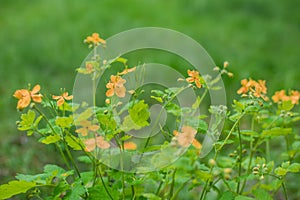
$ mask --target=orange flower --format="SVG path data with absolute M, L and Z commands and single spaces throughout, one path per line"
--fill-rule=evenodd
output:
M 92 63 L 88 62 L 87 62 L 85 66 L 86 66 L 86 69 L 87 73 L 91 73 L 94 72 L 94 68 Z
M 249 93 L 249 95 L 252 95 L 258 98 L 260 97 L 264 99 L 266 102 L 268 99 L 267 95 L 266 97 L 267 92 L 266 81 L 264 80 L 258 80 L 258 82 L 253 80 L 250 77 L 249 81 L 246 79 L 241 80 L 241 83 L 242 87 L 236 92 L 239 94 L 245 94 Z
M 118 75 L 124 75 L 128 73 L 132 72 L 136 70 L 136 67 L 132 67 L 134 68 L 127 68 L 122 71 L 123 72 L 118 73 Z
M 87 120 L 84 120 L 80 122 L 80 126 L 82 126 L 82 128 L 77 129 L 76 132 L 81 134 L 83 136 L 87 136 L 89 132 L 90 131 L 94 132 L 98 130 L 100 127 L 97 125 L 92 125 L 92 122 L 91 122 Z
M 298 91 L 293 90 L 292 92 L 291 90 L 290 99 L 293 105 L 294 104 L 299 104 L 300 94 L 300 92 Z
M 201 149 L 202 147 L 202 145 L 194 138 L 197 132 L 193 127 L 187 126 L 183 126 L 182 128 L 182 132 L 179 132 L 175 130 L 174 129 L 173 133 L 177 139 L 178 140 L 178 144 L 183 147 L 187 147 L 191 144 L 197 149 Z
M 99 34 L 97 33 L 93 33 L 92 35 L 87 37 L 84 41 L 86 43 L 91 44 L 95 44 L 93 45 L 98 46 L 100 44 L 106 44 L 106 41 L 104 39 L 100 38 Z
M 188 73 L 189 77 L 187 78 L 186 79 L 187 82 L 191 83 L 195 82 L 196 86 L 199 88 L 203 87 L 202 86 L 200 80 L 200 76 L 198 71 L 192 70 L 193 71 L 189 70 L 188 69 Z
M 125 89 L 124 85 L 126 82 L 126 80 L 121 78 L 122 77 L 118 76 L 111 75 L 109 83 L 106 84 L 106 88 L 108 88 L 107 93 L 106 91 L 106 96 L 109 97 L 113 96 L 115 94 L 119 97 L 125 97 L 126 87 Z
M 86 152 L 90 152 L 94 150 L 96 147 L 96 146 L 102 149 L 106 149 L 110 147 L 110 146 L 109 142 L 105 141 L 103 137 L 101 136 L 96 136 L 96 138 L 92 138 L 90 139 L 84 140 L 84 143 L 86 147 L 85 150 Z
M 73 95 L 68 96 L 68 92 L 64 92 L 61 96 L 58 96 L 52 95 L 52 99 L 57 100 L 58 100 L 57 102 L 57 106 L 60 106 L 64 104 L 65 100 L 69 100 L 73 99 Z
M 285 101 L 289 101 L 289 99 L 292 103 L 293 104 L 299 104 L 300 94 L 300 92 L 298 91 L 293 90 L 291 91 L 289 97 L 287 94 L 286 96 L 285 90 L 281 90 L 276 92 L 275 93 L 272 97 L 273 102 L 276 103 Z
M 42 95 L 37 93 L 40 91 L 40 85 L 35 85 L 32 90 L 32 91 L 25 89 L 21 89 L 16 91 L 13 96 L 19 99 L 17 106 L 17 109 L 22 110 L 28 106 L 32 100 L 37 103 L 41 103 L 42 101 Z
M 125 142 L 124 145 L 124 149 L 127 150 L 134 150 L 138 147 L 137 146 L 135 143 L 131 141 L 132 142 Z

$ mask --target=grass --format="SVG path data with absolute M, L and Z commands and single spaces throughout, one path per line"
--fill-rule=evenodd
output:
M 0 96 L 0 131 L 1 150 L 0 159 L 0 182 L 4 182 L 12 178 L 17 171 L 26 173 L 39 171 L 44 163 L 49 162 L 49 158 L 55 160 L 55 154 L 47 155 L 54 149 L 40 150 L 39 144 L 32 147 L 33 143 L 16 130 L 15 125 L 18 115 L 15 109 L 16 101 L 11 96 L 16 89 L 26 87 L 28 83 L 34 84 L 38 83 L 42 85 L 45 90 L 51 93 L 57 93 L 61 87 L 71 90 L 76 73 L 75 68 L 79 66 L 89 51 L 82 42 L 85 37 L 93 32 L 99 32 L 105 39 L 122 31 L 137 27 L 152 26 L 165 27 L 179 31 L 190 36 L 202 44 L 219 66 L 225 59 L 231 63 L 230 67 L 235 75 L 235 79 L 226 80 L 226 87 L 229 103 L 233 98 L 241 78 L 253 77 L 267 80 L 270 93 L 283 88 L 290 88 L 299 89 L 300 69 L 297 65 L 300 61 L 299 52 L 300 30 L 299 25 L 300 15 L 298 11 L 300 3 L 296 1 L 267 0 L 263 1 L 257 0 L 248 1 L 244 0 L 230 0 L 226 1 L 210 0 L 163 1 L 155 0 L 141 2 L 137 0 L 119 1 L 104 0 L 96 2 L 47 0 L 43 1 L 36 0 L 28 2 L 20 0 L 12 1 L 2 0 L 0 4 L 0 44 L 1 48 L 0 59 Z M 165 63 L 172 62 L 166 58 Z

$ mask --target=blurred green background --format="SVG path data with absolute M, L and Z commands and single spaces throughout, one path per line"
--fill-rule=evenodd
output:
M 216 0 L 187 0 L 181 1 L 143 0 L 133 0 L 119 1 L 111 0 L 91 1 L 69 0 L 33 0 L 29 1 L 13 0 L 0 0 L 0 7 L 0 101 L 0 183 L 12 179 L 16 172 L 27 173 L 41 172 L 43 165 L 53 158 L 53 162 L 58 162 L 54 149 L 37 144 L 33 138 L 26 138 L 25 134 L 17 131 L 15 122 L 20 117 L 15 108 L 17 100 L 11 97 L 15 90 L 21 88 L 26 88 L 28 83 L 41 85 L 45 93 L 56 94 L 61 87 L 71 91 L 76 74 L 75 70 L 90 51 L 83 42 L 84 38 L 94 32 L 99 32 L 103 38 L 107 38 L 122 31 L 138 27 L 155 26 L 173 29 L 188 35 L 200 43 L 212 57 L 217 65 L 221 65 L 226 60 L 230 62 L 230 69 L 235 75 L 233 79 L 226 78 L 225 82 L 229 103 L 235 96 L 235 92 L 238 88 L 240 79 L 250 77 L 257 79 L 266 79 L 270 95 L 276 90 L 286 88 L 300 89 L 300 69 L 298 65 L 300 61 L 300 1 L 290 0 L 228 0 L 224 1 Z

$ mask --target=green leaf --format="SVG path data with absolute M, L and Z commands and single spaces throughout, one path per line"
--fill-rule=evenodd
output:
M 83 142 L 80 139 L 74 136 L 69 134 L 69 135 L 66 136 L 65 139 L 66 142 L 68 146 L 69 146 L 74 150 L 82 150 L 82 146 L 80 144 Z
M 262 135 L 262 137 L 266 137 L 268 136 L 272 137 L 279 136 L 284 136 L 290 134 L 292 132 L 292 128 L 286 128 L 276 127 L 274 128 L 273 128 L 269 130 L 263 130 Z
M 161 97 L 151 96 L 150 95 L 151 98 L 156 100 L 157 101 L 161 103 L 163 103 L 163 99 Z
M 288 171 L 288 170 L 281 167 L 277 167 L 274 171 L 274 173 L 280 176 L 285 176 Z
M 173 114 L 175 116 L 180 116 L 182 113 L 181 108 L 176 104 L 171 102 L 169 103 L 165 106 L 166 111 L 169 113 Z
M 235 195 L 233 195 L 235 194 L 229 191 L 225 191 L 225 193 L 224 191 L 220 199 L 218 200 L 234 200 Z
M 144 193 L 141 195 L 149 200 L 160 200 L 162 199 L 158 196 L 152 193 Z
M 256 189 L 253 191 L 253 195 L 254 195 L 256 199 L 263 200 L 273 200 L 273 199 L 268 192 L 264 191 L 266 190 L 260 188 Z
M 293 109 L 294 105 L 295 104 L 291 104 L 293 103 L 289 100 L 287 101 L 283 101 L 281 105 L 281 109 L 287 111 L 289 111 Z
M 71 186 L 71 187 L 69 191 L 64 198 L 66 199 L 75 200 L 81 200 L 82 198 L 81 196 L 85 194 L 86 193 L 86 189 L 83 184 L 82 184 L 80 179 L 77 179 Z
M 77 160 L 83 163 L 90 164 L 92 163 L 92 160 L 87 156 L 81 156 L 77 157 Z
M 27 134 L 29 136 L 33 134 L 33 130 L 38 124 L 42 118 L 42 116 L 38 117 L 37 120 L 35 120 L 36 114 L 34 111 L 30 110 L 28 110 L 28 112 L 21 115 L 21 120 L 22 120 L 18 125 L 18 130 L 23 131 L 28 131 Z
M 255 137 L 259 137 L 259 134 L 257 132 L 250 130 L 241 130 L 241 134 L 243 135 Z
M 149 119 L 150 114 L 148 110 L 148 105 L 144 103 L 144 100 L 143 100 L 133 105 L 133 107 L 128 110 L 129 114 L 131 118 L 135 124 L 141 127 L 148 126 L 149 124 L 147 120 Z
M 29 182 L 21 180 L 20 181 L 14 180 L 0 186 L 0 199 L 6 199 L 18 194 L 25 193 L 30 189 L 36 186 L 36 183 L 32 182 Z
M 73 122 L 73 118 L 70 116 L 68 117 L 57 117 L 55 121 L 55 124 L 60 127 L 63 128 L 69 128 L 71 127 Z
M 125 66 L 127 62 L 127 59 L 121 57 L 117 57 L 119 58 L 115 59 L 115 62 L 119 62 L 124 64 Z
M 84 120 L 86 120 L 94 114 L 92 113 L 94 113 L 92 108 L 87 108 L 86 110 L 77 115 L 76 114 L 75 123 L 76 124 Z
M 121 129 L 122 130 L 125 132 L 132 130 L 138 130 L 142 128 L 142 127 L 135 124 L 129 114 L 128 116 L 124 117 L 124 118 Z
M 44 144 L 49 144 L 58 142 L 60 140 L 60 136 L 58 135 L 51 135 L 40 139 L 39 142 L 43 143 Z
M 288 168 L 289 173 L 290 172 L 292 172 L 296 173 L 300 171 L 300 163 L 292 163 Z
M 236 200 L 255 200 L 255 199 L 250 197 L 239 195 L 240 196 L 236 196 L 235 199 Z
M 111 200 L 111 199 L 107 193 L 102 185 L 95 185 L 95 186 L 88 189 L 88 191 L 89 195 L 88 200 Z M 114 192 L 110 190 L 110 192 L 109 190 L 111 197 L 112 195 L 112 199 L 119 199 L 118 197 L 118 193 L 116 192 Z

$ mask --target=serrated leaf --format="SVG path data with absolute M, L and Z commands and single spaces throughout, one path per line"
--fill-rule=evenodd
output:
M 28 112 L 21 115 L 21 120 L 22 120 L 18 125 L 18 130 L 23 131 L 29 130 L 33 128 L 34 127 L 34 123 L 36 114 L 34 111 L 30 110 L 28 110 Z M 29 135 L 31 135 L 30 133 Z
M 40 139 L 39 142 L 43 143 L 44 144 L 50 144 L 58 142 L 60 140 L 60 136 L 58 135 L 49 135 L 51 136 L 47 136 L 45 137 Z
M 150 114 L 148 110 L 148 105 L 144 103 L 144 100 L 143 100 L 133 105 L 133 107 L 128 109 L 129 114 L 131 118 L 136 125 L 141 127 L 148 126 L 149 124 L 147 120 L 149 119 Z
M 69 128 L 71 127 L 73 122 L 73 118 L 71 116 L 69 117 L 57 117 L 55 121 L 55 124 L 60 127 L 63 128 Z
M 229 191 L 225 191 L 225 193 L 224 191 L 220 199 L 218 200 L 234 200 L 235 196 L 234 193 L 233 193 Z
M 288 171 L 291 172 L 296 173 L 300 171 L 300 163 L 293 163 L 288 167 Z
M 29 182 L 21 180 L 20 181 L 14 180 L 0 186 L 0 199 L 6 199 L 18 194 L 25 193 L 30 189 L 36 186 L 36 183 L 32 182 Z
M 80 139 L 75 137 L 76 136 L 71 135 L 67 135 L 65 138 L 65 140 L 68 146 L 69 146 L 74 150 L 82 150 L 82 146 L 80 145 L 82 142 Z
M 175 116 L 180 116 L 182 113 L 181 108 L 176 104 L 171 102 L 169 103 L 165 106 L 166 111 L 169 113 L 173 114 Z
M 289 171 L 288 170 L 281 167 L 277 167 L 274 171 L 274 173 L 280 176 L 282 176 L 287 175 L 285 174 Z
M 286 128 L 276 127 L 274 128 L 273 128 L 269 130 L 263 130 L 262 135 L 262 137 L 266 137 L 268 136 L 272 137 L 279 136 L 284 136 L 290 134 L 292 132 L 292 128 Z
M 95 185 L 95 186 L 88 189 L 88 191 L 89 195 L 88 200 L 111 200 L 111 199 L 107 193 L 102 185 L 101 186 L 99 185 Z M 108 187 L 109 192 L 112 197 L 112 199 L 119 199 L 118 196 L 118 194 L 119 193 L 111 191 Z
M 273 200 L 273 199 L 268 192 L 264 191 L 266 190 L 260 188 L 256 189 L 253 191 L 253 195 L 254 195 L 256 199 L 263 200 Z
M 293 103 L 289 100 L 287 101 L 283 101 L 281 105 L 281 109 L 287 111 L 289 111 L 293 109 L 294 105 L 295 104 L 291 104 Z
M 73 120 L 75 120 L 75 124 L 76 124 L 84 120 L 86 120 L 94 114 L 92 113 L 94 113 L 92 108 L 87 108 L 86 110 L 75 116 L 77 117 Z

